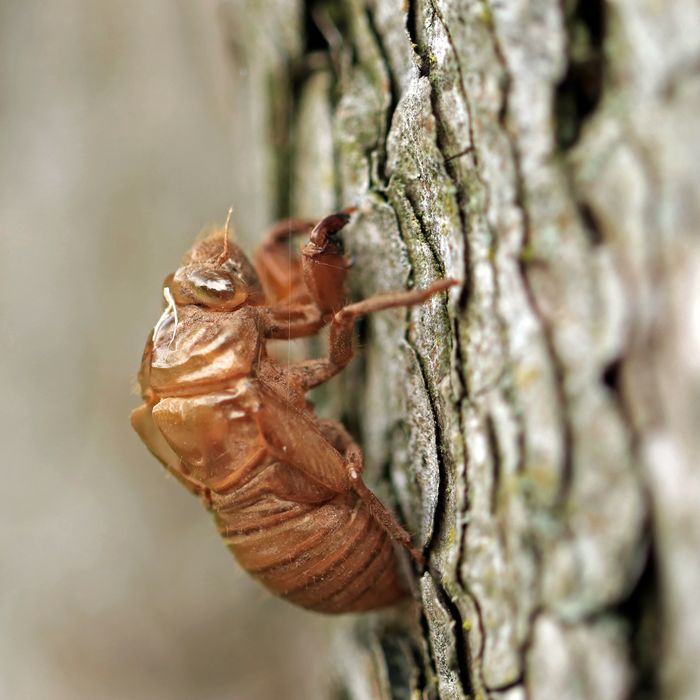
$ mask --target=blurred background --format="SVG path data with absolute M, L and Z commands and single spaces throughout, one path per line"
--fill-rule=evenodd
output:
M 246 68 L 235 65 L 221 31 L 221 4 L 210 0 L 91 3 L 86 0 L 0 0 L 0 355 L 2 478 L 0 524 L 0 698 L 197 698 L 246 699 L 327 697 L 330 671 L 323 652 L 338 624 L 274 600 L 242 572 L 219 539 L 207 512 L 162 470 L 131 431 L 127 416 L 139 401 L 132 388 L 144 342 L 160 311 L 160 285 L 202 226 L 222 221 L 231 204 L 239 237 L 252 243 L 271 220 L 265 163 L 246 147 L 261 137 Z

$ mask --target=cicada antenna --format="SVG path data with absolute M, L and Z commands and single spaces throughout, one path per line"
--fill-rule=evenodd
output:
M 229 237 L 230 227 L 233 211 L 232 205 L 228 210 L 227 215 L 223 229 L 223 233 L 222 252 L 217 261 L 218 264 L 223 264 L 229 257 Z

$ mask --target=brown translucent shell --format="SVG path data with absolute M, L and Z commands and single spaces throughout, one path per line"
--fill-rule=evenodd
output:
M 383 295 L 346 307 L 344 281 L 349 265 L 336 234 L 349 220 L 348 210 L 327 217 L 314 226 L 306 220 L 288 220 L 273 227 L 256 256 L 256 268 L 227 236 L 227 229 L 217 229 L 195 243 L 185 256 L 181 267 L 164 282 L 165 307 L 145 347 L 139 377 L 144 403 L 131 414 L 134 429 L 163 466 L 212 510 L 220 533 L 243 567 L 275 594 L 304 607 L 325 613 L 360 612 L 394 603 L 405 595 L 407 588 L 400 574 L 395 545 L 404 546 L 419 563 L 423 557 L 411 544 L 409 535 L 362 481 L 362 451 L 339 422 L 318 419 L 305 397 L 306 392 L 337 374 L 352 357 L 352 328 L 359 315 L 380 309 L 421 303 L 455 282 L 443 279 L 426 289 Z M 267 340 L 311 336 L 329 323 L 331 327 L 328 356 L 285 366 L 267 355 Z M 300 256 L 290 245 L 292 237 L 312 231 Z

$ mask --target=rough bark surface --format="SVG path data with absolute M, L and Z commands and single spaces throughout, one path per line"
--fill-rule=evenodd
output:
M 257 140 L 272 214 L 315 216 L 354 203 L 361 212 L 344 239 L 356 262 L 352 293 L 360 297 L 453 276 L 464 281 L 445 304 L 440 299 L 407 313 L 380 313 L 362 328 L 362 354 L 328 394 L 330 407 L 350 425 L 365 447 L 369 476 L 429 554 L 430 569 L 415 579 L 416 604 L 386 615 L 349 621 L 338 626 L 339 698 L 560 698 L 697 697 L 700 690 L 700 621 L 693 598 L 700 589 L 700 442 L 696 428 L 700 414 L 700 170 L 700 7 L 695 0 L 649 1 L 344 0 L 334 3 L 273 0 L 265 3 L 237 2 L 227 8 L 231 45 L 248 101 L 237 110 L 253 115 L 241 138 Z

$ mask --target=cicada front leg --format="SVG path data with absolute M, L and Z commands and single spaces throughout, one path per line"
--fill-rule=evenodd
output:
M 255 255 L 255 266 L 269 303 L 277 305 L 308 304 L 313 301 L 303 280 L 302 261 L 297 251 L 292 248 L 291 239 L 297 236 L 308 234 L 315 226 L 315 221 L 304 219 L 285 219 L 275 224 L 266 234 Z
M 269 451 L 279 459 L 290 464 L 318 483 L 338 494 L 354 491 L 366 505 L 372 516 L 393 540 L 405 547 L 419 564 L 423 563 L 422 554 L 413 547 L 410 536 L 364 483 L 362 476 L 364 463 L 361 449 L 342 425 L 337 421 L 315 419 L 308 412 L 286 402 L 283 395 L 284 385 L 273 387 L 262 382 L 260 386 L 262 408 L 256 416 L 260 430 Z
M 374 518 L 388 534 L 392 540 L 406 549 L 419 566 L 424 566 L 425 560 L 422 553 L 414 546 L 410 535 L 400 524 L 395 517 L 366 485 L 363 480 L 364 462 L 364 457 L 360 447 L 340 422 L 331 420 L 320 420 L 321 430 L 335 448 L 344 457 L 346 470 L 349 482 L 354 490 L 365 503 Z
M 335 313 L 345 305 L 345 279 L 351 262 L 344 254 L 342 242 L 337 234 L 350 221 L 350 215 L 355 210 L 351 208 L 325 217 L 313 228 L 309 240 L 302 250 L 302 261 L 304 282 L 313 300 L 323 313 Z
M 372 312 L 398 307 L 406 307 L 421 304 L 437 293 L 444 291 L 458 282 L 453 279 L 441 279 L 425 288 L 414 289 L 409 291 L 395 292 L 370 297 L 364 300 L 344 307 L 335 313 L 331 321 L 328 357 L 305 361 L 290 366 L 287 373 L 289 378 L 294 380 L 303 391 L 307 391 L 327 381 L 337 374 L 349 363 L 353 356 L 353 331 L 355 322 L 362 316 Z
M 263 281 L 270 306 L 260 310 L 260 315 L 264 336 L 269 339 L 291 339 L 315 334 L 332 319 L 333 314 L 345 305 L 345 278 L 351 262 L 343 255 L 342 242 L 335 236 L 349 221 L 351 209 L 324 218 L 313 227 L 309 240 L 302 250 L 302 261 L 288 248 L 287 241 L 290 236 L 303 232 L 308 224 L 305 220 L 290 220 L 281 222 L 273 228 L 260 248 L 256 261 L 256 266 Z

